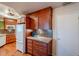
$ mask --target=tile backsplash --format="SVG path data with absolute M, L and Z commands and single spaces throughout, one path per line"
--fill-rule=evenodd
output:
M 41 31 L 37 30 L 32 33 L 32 36 L 37 35 L 49 37 L 53 37 L 52 36 L 53 31 L 49 29 L 48 30 L 46 29 L 41 29 L 39 30 Z M 42 33 L 39 33 L 40 32 Z
M 47 30 L 42 30 L 44 31 L 44 35 L 48 37 L 52 37 L 52 35 L 53 31 L 49 29 Z

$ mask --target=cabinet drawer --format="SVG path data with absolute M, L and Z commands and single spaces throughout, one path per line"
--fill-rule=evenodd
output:
M 42 51 L 47 52 L 47 48 L 39 47 L 39 50 Z
M 39 47 L 33 47 L 33 50 L 40 50 Z
M 41 45 L 43 46 L 39 45 L 39 49 L 48 50 L 46 49 L 49 47 L 45 46 Z
M 39 44 L 33 44 L 34 49 L 35 48 L 38 48 L 39 46 Z
M 47 44 L 45 43 L 39 42 L 39 46 L 43 48 L 47 48 Z
M 34 48 L 38 49 L 39 47 L 39 45 L 38 41 L 33 41 L 33 48 Z
M 35 45 L 36 46 L 33 45 L 34 50 L 35 49 L 39 49 L 39 46 Z
M 28 44 L 29 43 L 32 43 L 32 40 L 31 39 L 27 39 Z
M 28 43 L 27 42 L 27 47 L 32 47 L 32 44 Z
M 39 41 L 33 41 L 33 44 L 36 45 L 43 47 L 47 47 L 47 44 Z
M 35 41 L 34 39 L 33 44 L 34 45 L 39 45 L 39 41 Z

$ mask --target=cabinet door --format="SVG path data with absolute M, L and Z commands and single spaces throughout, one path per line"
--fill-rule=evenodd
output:
M 16 25 L 17 24 L 17 20 L 15 19 L 11 19 L 5 18 L 4 22 L 5 20 L 5 25 Z
M 26 29 L 38 29 L 38 17 L 36 16 L 32 16 L 30 17 L 26 17 Z
M 9 43 L 17 41 L 16 40 L 15 34 L 10 34 L 12 35 L 6 35 L 6 43 Z
M 33 55 L 38 56 L 39 56 L 39 45 L 38 41 L 35 41 L 34 39 L 33 44 Z
M 47 7 L 49 8 L 42 9 L 38 11 L 34 12 L 28 15 L 33 16 L 37 16 L 38 18 L 38 28 L 43 29 L 52 29 L 52 8 L 51 7 Z
M 26 29 L 30 29 L 30 17 L 26 17 L 25 22 L 26 20 Z
M 45 9 L 39 12 L 39 28 L 44 29 L 51 29 L 52 25 L 51 27 L 52 23 L 51 19 L 52 21 L 51 16 L 51 9 L 49 8 L 47 9 Z
M 27 39 L 27 52 L 31 54 L 32 54 L 32 40 L 31 39 Z
M 39 54 L 40 56 L 44 56 L 48 55 L 48 45 L 46 43 L 40 42 L 39 43 Z
M 6 35 L 6 43 L 10 43 L 10 39 L 11 40 L 9 35 Z
M 33 55 L 38 56 L 44 56 L 48 55 L 47 52 L 47 48 L 48 48 L 46 43 L 44 43 L 37 41 L 33 41 Z

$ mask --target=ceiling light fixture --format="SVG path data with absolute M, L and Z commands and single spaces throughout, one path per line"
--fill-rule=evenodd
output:
M 9 18 L 16 19 L 23 17 L 12 8 L 4 5 L 2 4 L 0 4 L 0 16 Z

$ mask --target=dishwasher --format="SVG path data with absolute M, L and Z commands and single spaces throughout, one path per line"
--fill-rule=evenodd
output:
M 0 34 L 0 47 L 6 44 L 6 35 L 4 34 Z

